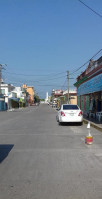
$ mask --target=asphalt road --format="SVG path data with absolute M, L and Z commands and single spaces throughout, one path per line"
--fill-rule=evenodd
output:
M 102 133 L 91 127 L 91 133 L 93 136 L 93 144 L 89 146 L 85 144 L 85 137 L 87 134 L 87 125 L 80 126 L 75 124 L 59 126 L 56 121 L 56 111 L 47 105 L 41 105 L 37 107 L 29 107 L 24 109 L 16 110 L 13 112 L 0 112 L 0 199 L 70 199 L 102 199 Z

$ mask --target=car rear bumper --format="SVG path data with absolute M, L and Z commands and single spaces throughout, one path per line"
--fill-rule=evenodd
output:
M 59 122 L 83 122 L 83 117 L 82 116 L 77 118 L 73 118 L 61 117 L 59 118 Z

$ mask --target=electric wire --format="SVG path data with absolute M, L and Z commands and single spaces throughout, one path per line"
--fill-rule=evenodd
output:
M 26 79 L 27 80 L 23 80 L 23 82 L 21 81 L 15 82 L 14 85 L 15 83 L 18 84 L 18 83 L 23 84 L 25 82 L 27 82 L 28 84 L 28 82 L 33 84 L 34 82 L 35 86 L 42 86 L 40 87 L 45 86 L 43 87 L 47 86 L 45 87 L 49 86 L 52 87 L 50 86 L 56 87 L 54 86 L 62 87 L 62 89 L 65 85 L 66 81 L 66 79 L 65 80 L 63 85 L 62 86 L 58 85 L 55 85 L 56 83 L 52 85 L 48 84 L 40 84 L 42 85 L 38 84 L 41 82 L 45 82 L 50 80 L 50 81 L 59 79 L 63 78 L 67 78 L 66 77 L 66 74 L 65 76 L 55 77 L 47 79 L 48 78 L 41 80 L 43 79 L 39 80 L 33 80 L 31 81 L 30 79 L 30 81 Z M 101 48 L 97 53 L 96 53 L 87 61 L 81 66 L 69 74 L 71 77 L 71 75 L 75 75 L 79 70 L 87 64 L 89 63 L 90 59 L 92 59 L 99 54 L 102 50 Z M 17 75 L 30 76 L 28 77 L 32 76 L 36 76 L 37 78 L 37 75 L 29 75 L 21 74 L 13 73 L 13 74 Z M 54 76 L 59 75 L 63 73 L 56 73 L 58 74 L 54 74 L 56 75 Z M 74 78 L 69 77 L 69 79 L 73 79 Z M 62 72 L 64 73 L 66 72 Z M 50 73 L 49 75 L 51 75 Z M 46 76 L 45 74 L 44 76 Z
M 62 74 L 63 74 L 67 71 L 58 73 L 53 73 L 42 75 L 38 75 L 34 74 L 36 75 L 32 74 L 33 75 L 29 74 L 31 75 L 26 74 L 22 74 L 11 72 L 5 71 L 5 73 L 12 75 L 23 76 L 34 77 L 32 76 L 36 77 L 40 77 L 44 76 L 42 77 L 47 76 L 52 76 L 53 75 L 54 76 Z
M 87 61 L 81 66 L 69 74 L 70 75 L 74 74 L 87 64 L 89 63 L 89 61 L 95 57 L 97 56 L 95 55 L 98 55 L 102 50 L 101 48 L 97 53 L 96 53 Z
M 90 10 L 94 13 L 101 18 L 102 18 L 102 15 L 97 12 L 93 9 L 87 5 L 87 4 L 80 0 L 78 0 L 78 1 Z
M 42 82 L 43 82 L 55 80 L 60 79 L 67 76 L 64 76 L 66 75 L 54 78 L 52 78 L 46 79 L 48 78 L 39 80 L 34 80 L 31 82 L 39 82 L 37 83 Z
M 55 85 L 57 84 L 52 85 L 51 83 L 51 85 L 47 84 L 48 85 L 44 84 L 44 85 L 39 84 L 41 85 L 37 84 L 36 85 L 36 86 L 40 86 L 43 87 L 41 86 L 48 87 L 61 87 L 61 85 Z M 23 82 L 10 82 L 10 84 L 19 84 L 17 83 L 22 84 L 23 84 Z
M 67 85 L 66 81 L 67 83 L 67 79 L 65 79 L 64 83 L 61 87 L 61 91 L 63 88 L 63 86 L 64 88 L 66 83 Z

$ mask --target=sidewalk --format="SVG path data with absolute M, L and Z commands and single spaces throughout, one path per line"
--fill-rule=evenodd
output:
M 90 125 L 98 130 L 102 132 L 102 122 L 97 121 L 95 118 L 87 118 L 85 115 L 83 121 L 83 122 L 87 124 L 89 121 L 90 123 Z

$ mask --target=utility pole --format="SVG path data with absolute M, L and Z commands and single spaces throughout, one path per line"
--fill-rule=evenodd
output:
M 69 71 L 67 71 L 67 85 L 68 97 L 67 102 L 69 105 Z
M 6 69 L 2 66 L 5 65 L 6 67 L 6 64 L 0 64 L 0 97 L 2 93 L 1 94 L 1 89 L 2 77 L 2 69 Z
M 2 73 L 2 65 L 0 63 L 0 97 L 1 95 L 1 85 Z

